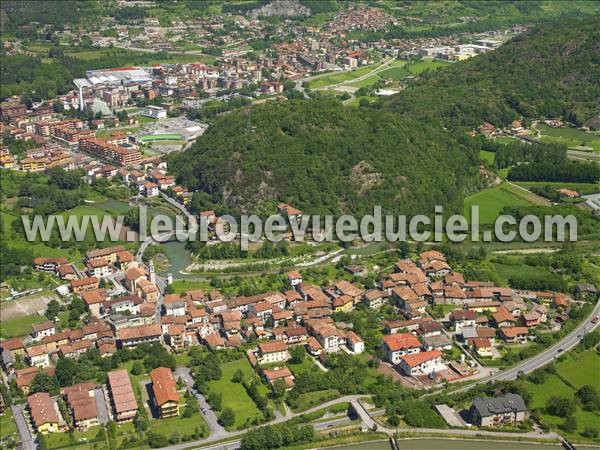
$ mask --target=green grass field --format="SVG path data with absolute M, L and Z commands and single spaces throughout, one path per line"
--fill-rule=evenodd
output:
M 544 383 L 537 385 L 530 382 L 525 383 L 526 389 L 531 393 L 532 397 L 530 408 L 538 408 L 544 410 L 550 397 L 555 396 L 573 399 L 575 391 L 561 380 L 557 375 L 548 375 Z M 560 433 L 566 435 L 569 439 L 582 440 L 582 438 L 579 434 L 587 427 L 591 427 L 598 428 L 599 416 L 592 412 L 582 410 L 578 405 L 574 416 L 577 422 L 577 433 L 566 433 L 562 431 Z M 564 418 L 555 416 L 542 412 L 543 422 L 555 428 L 564 422 Z M 584 384 L 590 384 L 594 382 L 594 378 L 598 379 L 598 371 L 592 372 L 584 372 L 582 369 L 580 372 L 585 378 Z
M 542 135 L 540 139 L 543 142 L 554 142 L 561 143 L 570 148 L 581 146 L 587 146 L 592 148 L 596 152 L 600 152 L 600 136 L 579 130 L 575 128 L 567 126 L 560 128 L 552 128 L 545 124 L 541 123 L 536 126 Z
M 376 68 L 376 66 L 365 66 L 354 70 L 339 72 L 329 74 L 321 76 L 312 80 L 308 82 L 308 87 L 311 89 L 315 89 L 324 87 L 352 80 L 368 73 Z
M 236 429 L 244 424 L 248 418 L 253 419 L 258 415 L 260 415 L 260 411 L 254 402 L 248 395 L 243 385 L 238 383 L 231 381 L 234 374 L 237 370 L 242 370 L 245 376 L 249 378 L 256 375 L 246 358 L 222 364 L 222 379 L 215 381 L 209 381 L 208 386 L 210 391 L 219 392 L 222 396 L 222 408 L 231 407 L 235 413 L 235 422 L 231 429 Z
M 486 165 L 486 166 L 490 167 L 493 166 L 495 159 L 495 153 L 493 152 L 481 150 L 479 154 L 480 159 L 484 161 Z
M 46 317 L 35 314 L 32 314 L 21 317 L 1 322 L 1 326 L 0 335 L 2 338 L 17 337 L 25 336 L 31 332 L 31 325 L 47 320 Z
M 600 390 L 600 357 L 593 349 L 589 349 L 581 353 L 576 353 L 572 355 L 567 359 L 557 364 L 558 373 L 572 385 L 579 388 L 587 384 L 593 385 L 596 389 Z
M 475 205 L 479 207 L 479 219 L 481 224 L 492 224 L 500 214 L 501 210 L 507 206 L 525 206 L 531 204 L 531 202 L 519 195 L 506 183 L 496 187 L 484 190 L 466 197 L 464 203 L 464 213 L 468 220 L 471 221 L 471 213 L 470 208 Z
M 305 357 L 305 359 L 299 364 L 293 364 L 288 361 L 287 365 L 296 377 L 297 376 L 302 373 L 318 370 L 316 371 L 320 370 L 309 357 Z
M 423 60 L 418 62 L 409 64 L 405 67 L 411 75 L 418 75 L 426 71 L 436 70 L 439 68 L 447 66 L 452 63 L 438 60 Z
M 150 429 L 154 432 L 164 435 L 168 438 L 174 433 L 178 433 L 180 437 L 192 435 L 198 427 L 206 430 L 206 426 L 203 418 L 200 412 L 195 412 L 190 418 L 184 418 L 183 416 L 160 419 L 152 420 L 150 423 Z M 180 415 L 185 407 L 185 403 L 180 404 Z
M 139 140 L 143 143 L 158 141 L 180 141 L 181 137 L 180 135 L 170 133 L 172 134 L 164 134 L 146 135 L 139 138 Z
M 18 431 L 12 415 L 11 409 L 7 406 L 6 409 L 2 416 L 0 416 L 0 439 L 7 438 L 9 436 L 13 436 L 18 441 Z
M 329 389 L 325 390 L 304 393 L 299 395 L 298 399 L 295 403 L 293 410 L 296 412 L 301 412 L 333 399 L 339 397 L 339 391 L 336 389 Z

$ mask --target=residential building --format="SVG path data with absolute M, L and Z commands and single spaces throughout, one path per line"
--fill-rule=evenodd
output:
M 406 375 L 414 376 L 431 375 L 436 371 L 444 368 L 441 357 L 442 355 L 441 351 L 437 350 L 429 351 L 405 355 L 400 357 L 399 367 L 400 371 Z
M 137 413 L 138 406 L 131 384 L 127 370 L 117 370 L 108 372 L 108 386 L 114 414 L 114 419 L 117 423 L 121 423 L 133 420 Z
M 45 392 L 39 392 L 28 396 L 27 401 L 28 407 L 34 428 L 37 433 L 44 434 L 53 433 L 59 431 L 59 418 L 57 410 L 58 409 L 55 405 L 49 394 Z
M 177 384 L 170 368 L 160 367 L 150 371 L 150 377 L 152 382 L 153 400 L 160 418 L 179 416 L 179 395 L 177 391 Z
M 523 399 L 520 395 L 512 393 L 508 393 L 502 396 L 489 398 L 474 398 L 470 411 L 472 424 L 482 427 L 510 425 L 517 425 L 527 420 L 528 410 Z
M 287 361 L 290 357 L 288 350 L 288 345 L 283 341 L 270 341 L 268 342 L 260 343 L 258 346 L 257 359 L 260 364 L 267 364 Z
M 413 334 L 407 333 L 400 333 L 383 336 L 385 359 L 392 364 L 399 364 L 402 356 L 419 353 L 421 350 L 421 342 Z

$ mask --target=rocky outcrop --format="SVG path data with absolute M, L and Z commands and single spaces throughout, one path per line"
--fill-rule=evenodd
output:
M 280 17 L 289 17 L 310 16 L 311 12 L 310 9 L 293 0 L 276 0 L 259 8 L 252 10 L 249 15 L 254 18 L 275 16 Z

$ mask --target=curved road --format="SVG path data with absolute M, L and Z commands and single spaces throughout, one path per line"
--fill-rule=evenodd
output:
M 551 362 L 565 352 L 576 346 L 580 341 L 580 336 L 594 330 L 600 323 L 592 323 L 595 317 L 600 315 L 600 300 L 598 300 L 591 314 L 570 333 L 558 342 L 540 353 L 511 368 L 476 382 L 467 386 L 450 391 L 449 394 L 466 391 L 481 383 L 486 383 L 490 381 L 502 381 L 515 379 L 522 373 L 527 374 Z

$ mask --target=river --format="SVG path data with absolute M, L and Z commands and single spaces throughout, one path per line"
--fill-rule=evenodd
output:
M 452 439 L 420 438 L 398 440 L 399 444 L 400 450 L 561 450 L 563 447 L 559 445 L 511 442 L 504 442 L 485 440 L 486 441 Z M 329 449 L 350 450 L 392 450 L 388 441 L 377 441 L 375 442 L 368 442 L 336 447 L 328 447 Z
M 169 268 L 163 272 L 160 273 L 161 276 L 165 276 L 169 273 L 172 273 L 174 279 L 178 279 L 193 278 L 193 276 L 187 276 L 179 272 L 186 269 L 193 262 L 190 253 L 186 248 L 186 242 L 170 241 L 161 245 L 163 254 L 164 253 L 169 261 Z

